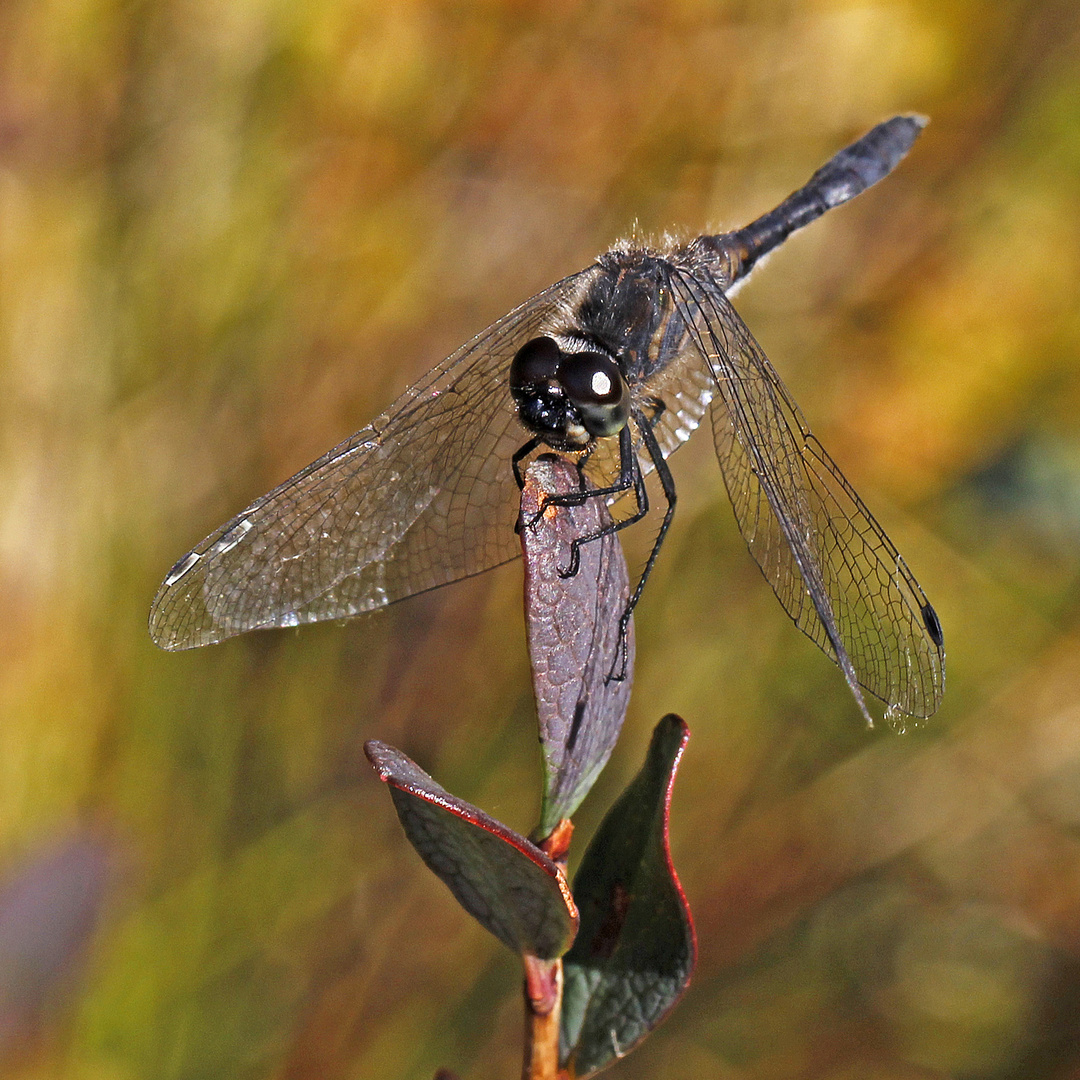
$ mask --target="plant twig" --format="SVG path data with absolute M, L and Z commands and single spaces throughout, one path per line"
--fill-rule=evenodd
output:
M 524 957 L 525 969 L 525 1048 L 521 1080 L 561 1080 L 558 1065 L 560 1015 L 563 984 L 562 959 L 547 961 L 528 955 Z

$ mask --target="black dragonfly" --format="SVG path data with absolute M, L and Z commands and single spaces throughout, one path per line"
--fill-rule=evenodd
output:
M 649 506 L 644 476 L 654 471 L 668 505 L 628 617 L 672 517 L 676 489 L 665 459 L 692 434 L 710 409 L 716 453 L 741 532 L 762 571 L 795 624 L 839 665 L 867 720 L 871 719 L 859 687 L 885 702 L 888 716 L 929 717 L 941 702 L 944 683 L 943 634 L 937 616 L 898 552 L 804 422 L 801 412 L 725 294 L 768 252 L 796 230 L 885 177 L 903 158 L 926 122 L 921 117 L 899 116 L 880 124 L 830 160 L 780 205 L 741 230 L 653 248 L 619 243 L 590 266 L 533 296 L 434 368 L 375 421 L 230 520 L 174 565 L 155 596 L 150 616 L 150 635 L 164 649 L 182 649 L 212 643 L 246 631 L 356 615 L 489 569 L 517 556 L 519 462 L 543 446 L 573 456 L 603 498 L 632 504 L 618 524 L 639 519 Z

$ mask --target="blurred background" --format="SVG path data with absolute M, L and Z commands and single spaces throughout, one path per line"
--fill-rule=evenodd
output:
M 675 793 L 671 845 L 699 925 L 700 969 L 684 1002 L 613 1078 L 1080 1078 L 1080 10 L 1074 0 L 985 0 L 375 3 L 364 0 L 9 0 L 0 7 L 0 1075 L 21 1078 L 428 1078 L 443 1064 L 469 1077 L 517 1076 L 521 1030 L 518 962 L 468 919 L 410 849 L 361 748 L 373 736 L 402 748 L 454 792 L 526 832 L 538 815 L 538 755 L 515 564 L 354 623 L 257 634 L 183 655 L 158 652 L 145 632 L 149 602 L 170 564 L 227 517 L 367 422 L 416 377 L 508 309 L 624 236 L 736 228 L 775 204 L 838 149 L 893 112 L 923 111 L 933 122 L 893 177 L 788 242 L 738 295 L 737 305 L 817 431 L 918 575 L 945 625 L 949 680 L 943 709 L 916 731 L 866 730 L 839 673 L 788 621 L 738 537 L 707 433 L 672 460 L 681 499 L 673 530 L 638 611 L 638 675 L 623 741 L 578 819 L 578 850 L 638 765 L 655 721 L 677 710 L 693 731 Z M 627 545 L 633 563 L 648 548 L 648 528 Z

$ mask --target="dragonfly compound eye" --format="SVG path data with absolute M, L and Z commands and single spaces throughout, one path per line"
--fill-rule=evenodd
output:
M 538 337 L 527 342 L 515 355 L 510 365 L 509 380 L 510 391 L 517 407 L 519 418 L 524 426 L 552 447 L 562 449 L 579 449 L 589 440 L 588 432 L 578 417 L 559 378 L 559 370 L 565 356 L 555 341 L 548 337 Z
M 537 337 L 528 342 L 515 354 L 510 368 L 509 379 L 512 392 L 517 396 L 518 392 L 527 390 L 557 377 L 558 369 L 563 357 L 561 351 L 555 341 L 548 337 Z
M 630 410 L 630 392 L 625 378 L 614 360 L 598 351 L 566 354 L 559 369 L 558 378 L 571 402 L 576 408 L 587 431 L 594 437 L 603 437 L 618 434 L 627 423 Z

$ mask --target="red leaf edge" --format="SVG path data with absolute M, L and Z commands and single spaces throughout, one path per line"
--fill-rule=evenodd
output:
M 562 897 L 573 919 L 578 921 L 578 912 L 568 883 L 561 867 L 524 836 L 512 830 L 481 810 L 449 793 L 429 777 L 431 789 L 424 788 L 401 775 L 395 767 L 403 760 L 422 772 L 420 768 L 400 751 L 379 740 L 370 740 L 364 744 L 365 753 L 382 781 L 412 796 L 442 809 L 497 837 L 516 849 L 557 881 Z

